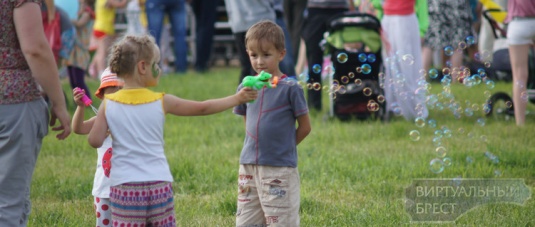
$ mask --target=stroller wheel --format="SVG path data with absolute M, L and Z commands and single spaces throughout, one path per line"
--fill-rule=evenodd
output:
M 368 120 L 371 116 L 371 114 L 369 113 L 355 113 L 354 115 L 356 119 L 360 120 L 361 121 Z
M 507 120 L 511 117 L 514 116 L 514 108 L 513 103 L 511 97 L 507 94 L 502 92 L 498 92 L 490 97 L 487 103 L 489 109 L 486 112 L 486 116 L 489 117 L 493 115 L 497 119 L 503 119 Z

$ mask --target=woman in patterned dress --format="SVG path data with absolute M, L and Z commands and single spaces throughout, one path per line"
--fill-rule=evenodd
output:
M 467 48 L 467 37 L 473 36 L 472 25 L 472 11 L 468 0 L 428 0 L 429 26 L 424 38 L 424 42 L 422 50 L 423 62 L 424 69 L 428 71 L 431 66 L 433 50 L 441 50 L 442 54 L 442 67 L 446 67 L 446 62 L 451 56 L 451 67 L 453 68 L 462 66 L 463 54 L 464 48 Z M 451 45 L 453 53 L 449 52 Z

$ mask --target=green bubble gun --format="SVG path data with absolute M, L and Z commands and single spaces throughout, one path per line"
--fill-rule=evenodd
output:
M 244 87 L 248 87 L 252 88 L 256 90 L 260 90 L 264 87 L 275 88 L 277 85 L 278 81 L 278 77 L 274 77 L 272 82 L 269 81 L 272 76 L 271 74 L 263 71 L 261 71 L 258 75 L 254 76 L 247 76 L 242 80 L 242 84 Z

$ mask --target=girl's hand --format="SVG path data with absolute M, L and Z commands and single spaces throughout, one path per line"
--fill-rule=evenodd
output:
M 241 89 L 237 95 L 238 98 L 240 103 L 241 104 L 252 101 L 256 100 L 258 93 L 257 91 L 253 89 L 248 87 L 245 87 Z
M 82 89 L 75 89 L 77 88 L 73 89 L 73 97 L 75 102 L 79 107 L 84 108 L 85 106 L 86 105 L 82 102 L 82 98 L 85 94 L 85 91 Z

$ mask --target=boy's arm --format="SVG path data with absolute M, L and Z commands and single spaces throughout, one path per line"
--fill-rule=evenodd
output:
M 92 128 L 91 129 L 88 137 L 88 141 L 90 145 L 94 148 L 98 148 L 101 147 L 106 137 L 107 137 L 108 127 L 106 120 L 105 111 L 105 101 L 103 101 L 100 107 L 96 118 Z
M 298 125 L 296 131 L 296 145 L 297 145 L 306 138 L 311 131 L 311 126 L 309 117 L 308 113 L 306 114 L 304 114 L 297 117 L 297 121 Z

